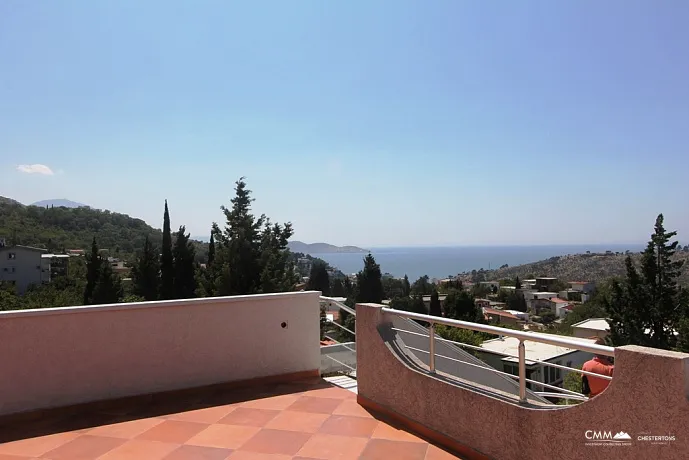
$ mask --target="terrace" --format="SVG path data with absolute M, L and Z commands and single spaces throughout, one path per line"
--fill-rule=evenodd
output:
M 319 347 L 319 292 L 292 293 L 6 312 L 0 313 L 0 330 L 5 348 L 0 360 L 4 378 L 0 382 L 0 460 L 38 459 L 321 459 L 340 458 L 423 459 L 458 458 L 528 459 L 543 458 L 576 459 L 689 459 L 689 355 L 637 347 L 610 348 L 554 336 L 501 329 L 500 333 L 519 339 L 516 376 L 488 366 L 455 343 L 434 337 L 435 324 L 496 333 L 494 327 L 396 311 L 379 305 L 361 304 L 356 307 L 356 339 L 351 343 Z M 552 405 L 555 390 L 535 391 L 526 384 L 545 386 L 525 376 L 527 341 L 542 342 L 616 357 L 615 379 L 601 396 L 574 406 Z M 355 387 L 343 389 L 320 376 L 336 369 L 356 376 Z M 629 432 L 629 442 L 589 441 L 586 432 Z M 642 436 L 672 436 L 661 443 L 642 440 Z

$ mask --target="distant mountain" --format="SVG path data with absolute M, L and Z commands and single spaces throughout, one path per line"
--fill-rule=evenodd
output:
M 48 200 L 44 200 L 33 203 L 32 206 L 46 207 L 46 206 L 71 208 L 88 207 L 87 205 L 69 200 L 65 199 L 50 199 Z
M 354 246 L 343 246 L 341 247 L 325 243 L 314 243 L 310 244 L 299 241 L 290 241 L 288 244 L 289 249 L 293 252 L 298 252 L 308 254 L 340 253 L 367 253 L 370 251 Z

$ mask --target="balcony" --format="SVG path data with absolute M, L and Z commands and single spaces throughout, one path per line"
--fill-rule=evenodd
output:
M 95 306 L 0 313 L 4 352 L 0 356 L 0 459 L 44 459 L 326 459 L 337 458 L 428 459 L 455 458 L 490 459 L 689 459 L 689 355 L 637 347 L 602 348 L 551 336 L 503 330 L 523 340 L 554 342 L 616 356 L 615 377 L 604 394 L 574 406 L 556 406 L 527 385 L 526 362 L 522 345 L 516 376 L 492 368 L 455 344 L 434 337 L 433 327 L 422 327 L 413 319 L 478 330 L 489 326 L 425 317 L 365 303 L 356 307 L 356 342 L 319 349 L 319 292 L 294 293 Z M 356 392 L 333 385 L 320 377 L 321 369 L 356 375 Z M 588 440 L 587 433 L 628 433 L 632 439 L 622 442 L 604 439 Z M 672 441 L 653 442 L 654 436 L 672 436 Z
M 0 329 L 5 349 L 0 358 L 0 459 L 139 459 L 143 460 L 218 459 L 321 459 L 382 458 L 439 459 L 456 457 L 356 402 L 356 393 L 333 385 L 319 377 L 319 292 L 295 293 L 65 308 L 0 313 Z

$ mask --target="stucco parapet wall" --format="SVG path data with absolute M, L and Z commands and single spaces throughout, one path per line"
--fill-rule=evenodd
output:
M 144 309 L 179 307 L 195 305 L 232 304 L 246 302 L 255 302 L 263 300 L 275 300 L 279 298 L 286 299 L 292 297 L 312 297 L 316 294 L 320 299 L 320 291 L 300 291 L 295 292 L 260 294 L 232 296 L 214 297 L 168 300 L 162 300 L 150 302 L 137 302 L 93 305 L 81 306 L 57 307 L 34 309 L 0 311 L 0 318 L 11 318 L 46 315 L 59 315 L 81 313 Z
M 318 371 L 320 366 L 319 333 L 319 291 L 133 303 L 1 312 L 0 317 L 0 336 L 4 341 L 4 351 L 0 356 L 0 369 L 4 378 L 0 378 L 0 416 L 36 410 L 229 383 L 290 374 Z
M 574 460 L 650 459 L 689 460 L 689 354 L 632 346 L 618 347 L 615 352 L 616 363 L 615 376 L 607 390 L 596 398 L 574 406 L 555 406 L 547 408 L 521 404 L 458 382 L 444 376 L 431 374 L 416 362 L 396 343 L 399 339 L 391 328 L 388 314 L 382 312 L 383 305 L 358 304 L 356 321 L 358 393 L 362 397 L 400 416 L 445 436 L 490 458 L 505 460 L 557 459 Z M 615 433 L 625 432 L 632 438 L 625 443 L 604 442 L 596 444 L 585 437 L 588 430 Z M 641 439 L 640 436 L 672 436 L 675 440 L 660 444 Z

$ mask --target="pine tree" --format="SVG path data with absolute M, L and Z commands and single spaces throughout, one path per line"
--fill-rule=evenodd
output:
M 382 283 L 382 276 L 380 267 L 376 262 L 373 256 L 369 253 L 364 259 L 364 269 L 357 274 L 357 285 L 358 291 L 356 301 L 362 303 L 381 303 L 384 297 L 384 291 Z
M 288 223 L 283 226 L 278 224 L 272 224 L 266 217 L 264 227 L 261 236 L 261 255 L 260 264 L 261 268 L 260 287 L 260 292 L 265 293 L 291 291 L 298 281 L 298 274 L 295 273 L 294 266 L 289 260 L 288 240 L 293 234 L 292 225 Z
M 166 199 L 165 203 L 163 229 L 163 234 L 160 263 L 160 269 L 161 283 L 159 295 L 162 300 L 175 299 L 174 272 L 174 263 L 172 251 L 172 238 L 168 205 Z
M 441 307 L 441 303 L 439 299 L 439 295 L 438 291 L 434 289 L 431 295 L 429 313 L 432 316 L 438 316 L 438 317 L 442 316 Z
M 85 288 L 83 301 L 84 305 L 92 304 L 93 294 L 101 272 L 101 259 L 95 236 L 93 238 L 91 251 L 86 262 L 87 267 L 86 280 L 87 282 Z
M 408 276 L 405 274 L 403 281 L 403 295 L 404 297 L 408 297 L 410 295 L 411 291 L 411 287 Z
M 605 305 L 610 317 L 611 340 L 616 346 L 631 344 L 667 349 L 673 348 L 677 341 L 675 333 L 680 325 L 683 313 L 687 308 L 687 297 L 676 284 L 683 262 L 674 259 L 678 241 L 670 242 L 677 232 L 667 232 L 663 225 L 663 217 L 661 213 L 656 220 L 654 231 L 645 251 L 642 253 L 640 271 L 635 267 L 629 255 L 626 260 L 626 277 L 621 282 L 615 281 L 612 286 L 612 293 Z
M 121 301 L 124 295 L 124 292 L 120 277 L 113 272 L 111 264 L 106 261 L 108 260 L 101 260 L 101 266 L 98 280 L 95 286 L 93 293 L 92 304 L 108 304 L 117 303 Z
M 158 299 L 158 291 L 160 284 L 160 265 L 159 256 L 156 249 L 147 236 L 145 240 L 143 249 L 132 268 L 133 293 L 141 297 L 147 301 L 153 301 Z
M 217 267 L 216 284 L 217 295 L 238 295 L 265 292 L 279 292 L 292 290 L 298 279 L 293 266 L 289 259 L 288 240 L 294 233 L 291 224 L 271 224 L 264 214 L 256 218 L 251 211 L 251 191 L 247 189 L 243 176 L 235 183 L 235 196 L 231 201 L 231 208 L 221 207 L 226 220 L 223 230 L 215 223 L 213 229 L 215 236 L 215 256 L 213 264 Z
M 325 262 L 319 261 L 315 261 L 311 267 L 307 289 L 315 291 L 321 291 L 323 296 L 330 296 L 330 281 Z
M 180 226 L 176 236 L 173 252 L 174 284 L 174 299 L 185 299 L 195 297 L 197 285 L 196 281 L 195 256 L 195 250 L 189 239 L 190 235 L 186 233 L 185 226 Z

